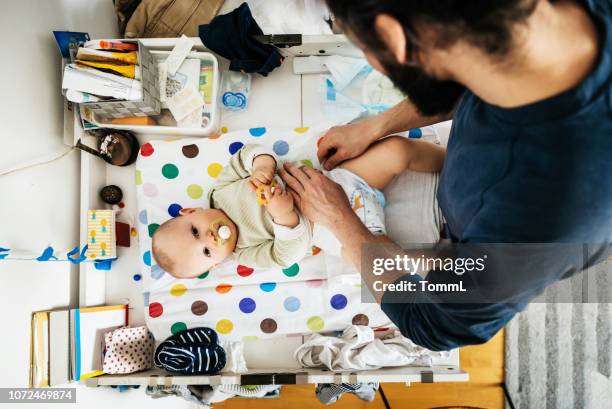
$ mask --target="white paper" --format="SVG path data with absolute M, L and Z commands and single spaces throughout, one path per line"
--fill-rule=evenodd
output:
M 172 97 L 166 99 L 166 102 L 170 111 L 177 122 L 181 121 L 190 114 L 202 107 L 204 103 L 202 96 L 198 92 L 191 88 L 184 88 Z
M 51 311 L 49 314 L 49 379 L 49 386 L 54 386 L 63 384 L 68 382 L 70 373 L 69 366 L 69 310 L 63 311 Z
M 62 84 L 62 89 L 71 89 L 95 95 L 113 97 L 118 99 L 131 100 L 138 100 L 142 99 L 143 92 L 141 82 L 132 80 L 131 86 L 100 75 L 83 71 L 67 65 L 64 70 L 64 74 Z
M 174 75 L 185 59 L 191 50 L 194 45 L 194 41 L 190 38 L 184 35 L 182 35 L 177 42 L 176 46 L 173 49 L 166 60 L 167 67 L 167 71 L 170 75 Z
M 103 358 L 102 357 L 102 342 L 104 333 L 110 331 L 127 324 L 125 319 L 126 315 L 125 309 L 101 310 L 88 312 L 86 308 L 80 311 L 80 332 L 79 336 L 80 342 L 80 374 L 83 376 L 102 369 Z

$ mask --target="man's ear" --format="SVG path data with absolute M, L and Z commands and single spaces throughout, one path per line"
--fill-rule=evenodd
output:
M 406 61 L 406 39 L 404 31 L 399 21 L 393 17 L 387 14 L 378 14 L 375 19 L 375 29 L 378 36 L 385 45 L 387 50 L 393 55 L 399 64 L 404 64 Z
M 179 215 L 183 216 L 189 214 L 190 214 L 196 211 L 196 209 L 194 208 L 183 208 L 179 211 Z

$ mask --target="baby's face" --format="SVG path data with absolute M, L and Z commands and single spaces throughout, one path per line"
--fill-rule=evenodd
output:
M 166 226 L 154 234 L 155 246 L 165 252 L 172 261 L 172 271 L 167 272 L 178 278 L 193 278 L 205 272 L 231 255 L 236 245 L 238 233 L 235 224 L 221 211 L 216 209 L 186 208 L 181 210 L 179 215 Z M 219 237 L 218 228 L 221 224 L 229 227 L 231 233 L 230 238 L 219 244 Z

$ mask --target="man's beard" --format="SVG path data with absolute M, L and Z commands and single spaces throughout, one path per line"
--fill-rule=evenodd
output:
M 391 80 L 410 100 L 421 114 L 425 116 L 433 116 L 450 113 L 453 110 L 457 102 L 465 90 L 464 86 L 456 82 L 439 80 L 429 75 L 422 69 L 418 67 L 401 65 L 396 62 L 381 58 L 381 63 L 385 70 L 387 75 Z

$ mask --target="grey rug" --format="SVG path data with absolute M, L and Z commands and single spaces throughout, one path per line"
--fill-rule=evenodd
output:
M 546 291 L 541 300 L 547 303 L 534 303 L 510 322 L 506 329 L 505 348 L 505 378 L 508 389 L 517 409 L 531 409 L 584 408 L 595 409 L 612 407 L 612 309 L 610 289 L 612 282 L 612 262 L 609 260 L 570 280 L 564 280 Z M 573 303 L 567 302 L 570 298 L 576 301 L 585 300 L 606 302 Z

